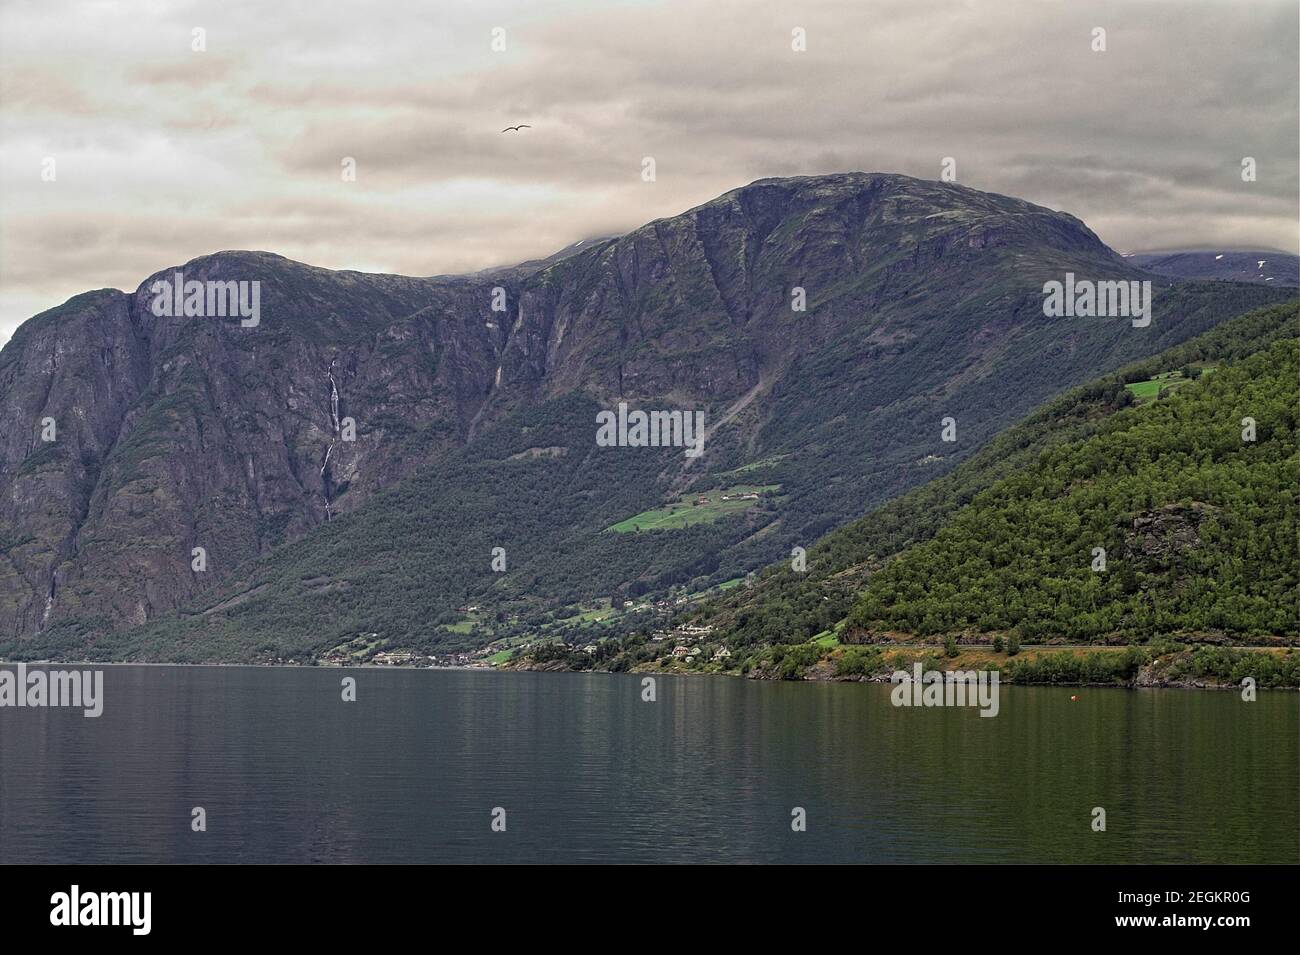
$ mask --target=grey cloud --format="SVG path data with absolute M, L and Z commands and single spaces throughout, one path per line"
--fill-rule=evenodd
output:
M 1082 4 L 1038 0 L 833 0 L 794 7 L 773 1 L 436 5 L 414 16 L 404 4 L 376 2 L 363 14 L 299 0 L 275 4 L 230 0 L 221 4 L 190 3 L 114 19 L 101 6 L 74 4 L 58 17 L 24 5 L 0 11 L 0 181 L 5 217 L 0 229 L 0 340 L 43 298 L 51 306 L 91 286 L 131 287 L 157 269 L 222 248 L 263 248 L 320 265 L 438 275 L 543 256 L 579 238 L 624 231 L 763 176 L 873 169 L 936 178 L 943 156 L 956 157 L 960 182 L 1071 212 L 1117 249 L 1224 244 L 1297 248 L 1298 9 L 1288 0 L 1219 4 L 1128 0 Z M 59 183 L 38 181 L 40 157 L 59 155 Z M 208 28 L 209 53 L 188 53 L 189 29 Z M 1259 182 L 1242 183 L 1239 161 L 1249 154 L 1259 162 Z M 508 52 L 491 53 L 489 30 L 499 24 L 508 30 Z M 657 159 L 658 182 L 639 181 L 641 156 Z M 1108 29 L 1107 53 L 1088 49 L 1092 26 Z M 794 25 L 808 30 L 808 53 L 789 50 Z M 358 159 L 358 182 L 340 181 L 342 157 Z M 498 130 L 521 121 L 534 128 L 505 136 Z

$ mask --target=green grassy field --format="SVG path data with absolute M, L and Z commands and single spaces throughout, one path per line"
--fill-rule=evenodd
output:
M 652 509 L 630 517 L 606 529 L 618 533 L 624 533 L 648 530 L 670 530 L 715 521 L 725 516 L 743 511 L 759 503 L 756 499 L 723 501 L 721 496 L 779 490 L 780 485 L 767 485 L 761 486 L 740 485 L 727 488 L 719 488 L 687 495 L 661 508 Z M 697 499 L 707 499 L 709 503 L 695 504 Z
M 601 622 L 619 614 L 618 609 L 611 606 L 607 597 L 597 602 L 596 606 L 582 609 L 570 616 L 556 621 L 556 623 L 568 625 Z
M 1161 379 L 1150 379 L 1145 381 L 1135 383 L 1131 383 L 1126 386 L 1133 394 L 1139 400 L 1155 398 L 1162 384 Z
M 824 630 L 812 637 L 809 642 L 813 643 L 825 649 L 832 649 L 840 645 L 839 637 L 845 625 L 845 621 L 840 621 L 831 629 Z
M 736 577 L 705 589 L 686 594 L 687 600 L 694 600 L 702 598 L 710 594 L 714 594 L 725 591 L 744 583 L 745 577 Z
M 1156 399 L 1162 388 L 1176 389 L 1188 383 L 1192 380 L 1185 377 L 1180 370 L 1173 370 L 1144 381 L 1126 384 L 1127 388 L 1139 402 Z M 1206 366 L 1201 368 L 1201 374 L 1211 374 L 1214 370 L 1214 366 Z

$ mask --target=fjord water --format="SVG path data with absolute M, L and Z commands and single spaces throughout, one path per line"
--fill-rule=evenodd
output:
M 0 862 L 492 862 L 683 861 L 972 862 L 1296 862 L 1300 834 L 1300 696 L 1263 690 L 1252 704 L 1233 692 L 1003 686 L 999 716 L 981 719 L 976 709 L 895 709 L 887 685 L 756 682 L 724 677 L 658 677 L 658 702 L 642 702 L 640 676 L 428 670 L 106 666 L 103 716 L 88 720 L 78 710 L 0 709 Z M 357 702 L 341 701 L 340 680 L 357 679 Z M 207 832 L 191 832 L 191 810 L 206 809 Z M 807 811 L 807 832 L 791 831 L 791 809 Z M 490 831 L 493 807 L 506 809 L 506 832 Z M 1106 809 L 1106 832 L 1091 831 L 1092 809 Z

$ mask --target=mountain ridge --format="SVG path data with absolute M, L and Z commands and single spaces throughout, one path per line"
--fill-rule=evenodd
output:
M 618 497 L 632 507 L 776 453 L 787 461 L 762 471 L 793 495 L 753 528 L 725 521 L 700 536 L 703 563 L 678 556 L 619 557 L 627 585 L 762 563 L 763 548 L 814 536 L 868 501 L 891 495 L 919 479 L 898 467 L 933 446 L 932 428 L 918 418 L 946 400 L 970 405 L 963 431 L 976 444 L 1032 401 L 1108 362 L 1192 335 L 1231 309 L 1265 301 L 1268 290 L 1165 287 L 1157 331 L 1138 339 L 1115 324 L 1044 325 L 1040 283 L 1065 271 L 1141 278 L 1076 218 L 1016 199 L 908 177 L 864 173 L 757 182 L 521 274 L 422 278 L 318 269 L 272 253 L 218 252 L 179 266 L 188 281 L 262 281 L 261 322 L 151 315 L 151 284 L 172 277 L 176 266 L 152 274 L 133 293 L 87 292 L 24 323 L 0 354 L 0 632 L 21 647 L 61 620 L 89 640 L 179 612 L 193 600 L 222 602 L 221 590 L 248 561 L 263 560 L 433 466 L 480 468 L 499 428 L 550 407 L 563 416 L 620 399 L 737 415 L 713 438 L 690 480 L 674 459 L 618 464 L 613 473 L 645 484 Z M 545 547 L 607 548 L 574 519 Z M 561 445 L 586 459 L 593 429 L 574 420 Z M 39 448 L 40 420 L 54 419 L 61 438 Z M 807 312 L 790 307 L 794 288 L 806 289 Z M 195 546 L 206 548 L 207 569 L 190 567 Z M 340 437 L 344 417 L 356 423 L 355 442 Z M 869 420 L 864 459 L 855 420 Z
M 1235 317 L 1178 346 L 1070 390 L 1001 433 L 957 468 L 844 525 L 809 547 L 800 567 L 788 559 L 766 567 L 743 586 L 708 596 L 663 628 L 585 647 L 538 640 L 510 663 L 522 668 L 732 672 L 773 679 L 888 679 L 890 671 L 913 666 L 996 667 L 1012 682 L 1122 683 L 1128 685 L 1238 684 L 1248 675 L 1264 686 L 1295 686 L 1300 638 L 1300 608 L 1296 603 L 1296 367 L 1300 312 L 1295 301 Z M 1157 393 L 1140 387 L 1152 378 L 1169 383 Z M 672 649 L 695 645 L 686 660 Z

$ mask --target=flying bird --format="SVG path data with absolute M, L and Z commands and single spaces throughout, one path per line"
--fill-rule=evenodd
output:
M 526 124 L 522 124 L 516 126 L 508 127 L 500 132 L 504 133 L 508 131 L 516 131 L 520 130 L 524 128 L 530 128 L 532 127 Z

